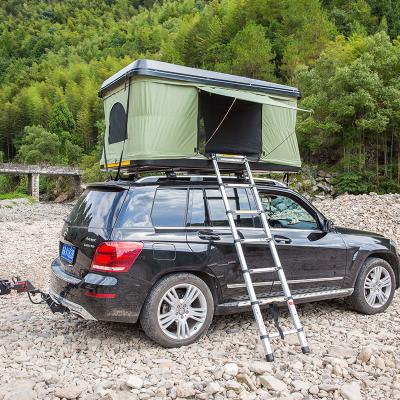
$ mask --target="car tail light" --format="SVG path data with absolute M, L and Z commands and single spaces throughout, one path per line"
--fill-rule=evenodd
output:
M 91 269 L 93 271 L 109 272 L 118 273 L 127 272 L 140 254 L 143 248 L 143 242 L 126 242 L 113 241 L 109 242 L 102 242 L 96 249 L 94 256 L 92 260 Z

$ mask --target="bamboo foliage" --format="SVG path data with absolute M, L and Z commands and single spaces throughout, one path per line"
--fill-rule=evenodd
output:
M 299 86 L 303 93 L 303 105 L 316 111 L 312 116 L 300 116 L 298 131 L 303 159 L 307 162 L 327 165 L 341 172 L 373 175 L 373 180 L 392 179 L 400 184 L 400 67 L 399 62 L 400 2 L 391 0 L 164 0 L 108 0 L 95 2 L 88 0 L 66 0 L 62 2 L 3 0 L 0 12 L 0 157 L 8 162 L 22 156 L 19 152 L 23 143 L 25 154 L 46 142 L 39 138 L 55 138 L 47 133 L 58 135 L 59 145 L 81 151 L 54 151 L 51 162 L 80 163 L 82 154 L 90 155 L 90 160 L 98 158 L 101 150 L 98 139 L 102 137 L 103 111 L 97 91 L 102 81 L 137 58 L 148 58 L 225 72 L 230 72 Z M 41 129 L 27 130 L 27 126 L 41 126 Z M 26 133 L 34 131 L 29 140 L 25 140 Z

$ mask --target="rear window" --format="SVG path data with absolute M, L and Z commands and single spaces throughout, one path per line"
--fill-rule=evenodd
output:
M 78 200 L 71 212 L 67 220 L 67 222 L 74 226 L 82 227 L 107 229 L 111 229 L 125 194 L 126 190 L 112 190 L 105 188 L 94 188 L 92 189 L 87 189 Z

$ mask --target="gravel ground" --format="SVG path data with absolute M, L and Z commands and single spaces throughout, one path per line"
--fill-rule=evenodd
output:
M 284 341 L 274 341 L 276 361 L 271 364 L 264 362 L 252 316 L 248 314 L 215 318 L 208 334 L 197 343 L 185 348 L 165 349 L 153 344 L 136 326 L 79 320 L 73 316 L 52 315 L 45 307 L 32 305 L 25 295 L 0 298 L 0 400 L 61 399 L 92 399 L 115 400 L 159 398 L 240 399 L 400 399 L 400 317 L 399 313 L 400 295 L 396 295 L 393 303 L 385 313 L 377 316 L 364 316 L 347 310 L 344 301 L 331 301 L 302 305 L 299 309 L 313 353 L 305 357 L 299 352 L 295 337 L 290 336 Z M 47 287 L 50 262 L 57 252 L 59 232 L 71 205 L 47 204 L 28 204 L 20 202 L 0 202 L 0 276 L 9 277 L 16 274 L 29 278 L 43 289 Z M 316 205 L 338 225 L 344 225 L 379 232 L 392 237 L 400 243 L 400 195 L 364 195 L 360 196 L 342 196 L 334 200 L 319 201 Z

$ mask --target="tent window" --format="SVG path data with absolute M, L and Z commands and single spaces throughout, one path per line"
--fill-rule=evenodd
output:
M 205 154 L 214 153 L 218 153 L 239 154 L 257 158 L 261 155 L 262 143 L 262 105 L 257 103 L 237 99 L 227 115 L 226 114 L 235 98 L 208 93 L 204 91 L 200 91 L 199 96 L 199 144 L 200 152 Z M 225 115 L 226 117 L 214 136 L 212 136 Z
M 112 106 L 109 117 L 109 133 L 108 140 L 109 144 L 120 142 L 127 139 L 126 118 L 126 113 L 124 107 L 121 103 L 117 102 Z

